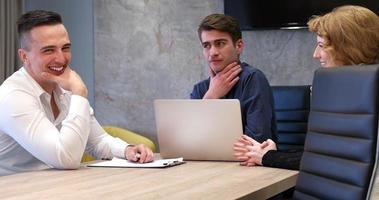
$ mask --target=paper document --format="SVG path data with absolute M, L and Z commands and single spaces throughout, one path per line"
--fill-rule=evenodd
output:
M 144 164 L 139 163 L 131 162 L 127 160 L 114 157 L 113 159 L 108 161 L 104 161 L 97 163 L 86 165 L 89 167 L 106 167 L 125 168 L 163 168 L 177 165 L 185 163 L 182 158 L 166 159 L 154 160 L 153 162 L 147 163 L 142 163 Z

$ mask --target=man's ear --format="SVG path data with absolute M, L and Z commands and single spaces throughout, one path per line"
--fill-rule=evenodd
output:
M 238 39 L 235 46 L 236 46 L 237 51 L 239 55 L 241 54 L 244 47 L 244 44 L 242 39 Z
M 24 49 L 20 48 L 19 50 L 18 48 L 18 54 L 19 58 L 22 62 L 25 66 L 28 61 L 28 57 L 26 51 Z

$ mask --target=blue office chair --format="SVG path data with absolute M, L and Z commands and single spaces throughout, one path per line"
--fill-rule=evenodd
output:
M 318 69 L 315 73 L 312 90 L 312 96 L 306 141 L 305 140 L 304 152 L 301 163 L 299 175 L 295 189 L 294 195 L 294 199 L 337 199 L 350 200 L 365 199 L 370 197 L 371 187 L 374 177 L 378 151 L 377 140 L 378 136 L 378 119 L 379 65 L 372 65 L 370 66 L 356 66 Z
M 277 125 L 277 135 L 278 137 L 277 146 L 279 150 L 296 149 L 303 149 L 307 130 L 308 118 L 310 106 L 310 85 L 305 85 L 303 86 L 271 86 L 273 91 L 275 112 Z

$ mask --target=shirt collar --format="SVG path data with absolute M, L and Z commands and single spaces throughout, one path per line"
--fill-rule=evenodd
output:
M 25 76 L 30 83 L 31 83 L 33 88 L 35 88 L 36 92 L 37 92 L 38 96 L 40 96 L 44 94 L 47 94 L 49 96 L 51 95 L 47 93 L 33 78 L 26 70 L 23 66 L 20 70 Z M 55 94 L 57 94 L 59 96 L 67 94 L 70 94 L 70 92 L 58 86 L 54 90 Z

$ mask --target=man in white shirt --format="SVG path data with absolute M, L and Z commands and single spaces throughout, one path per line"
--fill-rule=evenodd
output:
M 24 171 L 39 170 L 48 168 L 69 169 L 75 169 L 79 167 L 83 153 L 87 152 L 99 159 L 109 159 L 114 156 L 141 163 L 153 161 L 153 152 L 143 145 L 130 145 L 119 139 L 106 134 L 95 118 L 92 110 L 87 99 L 87 88 L 77 73 L 70 68 L 69 64 L 71 60 L 71 45 L 68 34 L 62 22 L 60 15 L 50 11 L 36 10 L 24 14 L 18 21 L 18 30 L 21 47 L 18 51 L 19 56 L 23 63 L 23 67 L 7 79 L 0 87 L 0 176 Z

